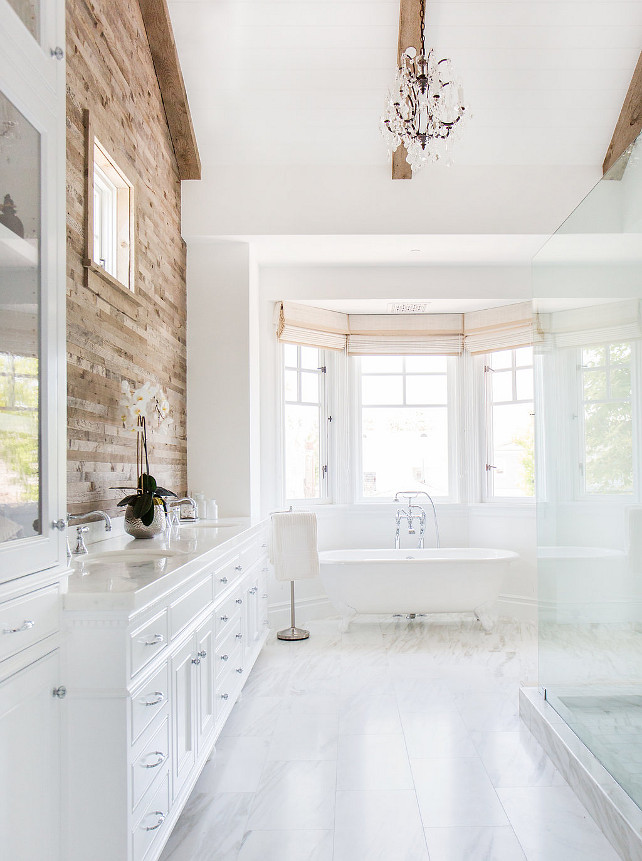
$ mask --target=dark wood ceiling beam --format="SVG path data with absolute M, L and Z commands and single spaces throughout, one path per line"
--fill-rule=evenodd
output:
M 625 99 L 603 164 L 603 173 L 606 173 L 642 131 L 642 52 L 641 52 Z
M 140 7 L 161 95 L 181 180 L 201 179 L 201 163 L 173 33 L 167 0 L 139 0 Z
M 421 46 L 421 17 L 419 0 L 400 0 L 398 51 L 397 61 L 400 66 L 402 55 L 407 48 L 414 47 L 419 54 Z M 406 160 L 407 150 L 402 144 L 392 155 L 392 179 L 412 179 L 412 169 Z

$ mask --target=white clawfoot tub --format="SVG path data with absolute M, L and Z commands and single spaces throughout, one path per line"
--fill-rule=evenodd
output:
M 319 554 L 321 577 L 330 601 L 344 618 L 344 630 L 356 614 L 419 614 L 453 612 L 473 612 L 486 631 L 491 629 L 495 619 L 495 606 L 505 574 L 517 554 L 508 550 L 477 548 L 432 548 L 428 549 L 353 549 L 324 551 Z

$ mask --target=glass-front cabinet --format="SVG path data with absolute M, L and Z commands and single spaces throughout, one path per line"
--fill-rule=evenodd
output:
M 59 521 L 64 518 L 64 300 L 65 138 L 64 115 L 64 3 L 35 0 L 0 0 L 0 583 L 64 562 L 64 543 Z

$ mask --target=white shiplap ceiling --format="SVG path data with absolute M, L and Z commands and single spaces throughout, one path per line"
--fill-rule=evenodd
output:
M 389 159 L 377 128 L 386 91 L 394 76 L 398 22 L 398 0 L 168 0 L 205 174 L 212 165 L 385 165 Z M 642 2 L 636 0 L 519 0 L 462 2 L 458 0 L 427 0 L 427 41 L 443 56 L 451 56 L 472 113 L 453 157 L 458 165 L 601 165 L 642 44 Z

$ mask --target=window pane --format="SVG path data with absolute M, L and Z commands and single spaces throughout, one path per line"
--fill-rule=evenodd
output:
M 524 347 L 515 350 L 516 367 L 533 366 L 533 347 Z
M 633 492 L 633 453 L 632 430 L 632 411 L 630 403 L 585 404 L 584 419 L 585 451 L 585 488 L 588 493 L 613 494 L 628 494 Z
M 605 347 L 598 347 L 600 348 L 584 349 L 582 352 L 582 365 L 585 367 L 597 367 L 605 365 Z
M 493 462 L 494 492 L 495 496 L 529 497 L 534 495 L 534 438 L 532 408 L 531 404 L 508 404 L 493 407 Z
M 446 407 L 420 409 L 402 408 L 362 409 L 362 436 L 363 494 L 367 497 L 391 497 L 401 490 L 424 490 L 434 496 L 448 496 L 448 415 Z
M 623 343 L 621 344 L 614 344 L 610 345 L 610 363 L 628 363 L 631 359 L 631 343 Z
M 624 366 L 622 367 L 616 366 L 612 367 L 610 376 L 611 390 L 610 394 L 613 399 L 631 399 L 631 371 L 629 367 Z
M 369 356 L 361 358 L 361 370 L 363 374 L 380 373 L 400 373 L 403 369 L 403 358 L 399 356 Z
M 297 387 L 297 372 L 294 370 L 285 370 L 284 375 L 284 385 L 285 401 L 294 401 L 298 400 Z
M 301 372 L 301 401 L 309 403 L 319 403 L 319 376 L 318 372 Z
M 306 369 L 317 370 L 321 364 L 319 360 L 319 352 L 318 348 L 301 346 L 301 367 Z
M 503 351 L 498 351 L 491 354 L 490 361 L 490 367 L 496 370 L 510 368 L 512 367 L 512 350 L 505 350 Z
M 409 373 L 425 372 L 440 373 L 446 373 L 447 369 L 447 357 L 443 356 L 408 356 L 405 358 L 406 372 Z
M 531 367 L 527 369 L 519 370 L 516 371 L 516 390 L 517 400 L 533 400 L 533 371 Z
M 290 344 L 284 344 L 284 362 L 286 366 L 291 367 L 297 367 L 297 346 Z
M 585 370 L 583 373 L 583 394 L 584 400 L 589 401 L 603 400 L 607 398 L 607 376 L 605 370 Z
M 313 406 L 285 405 L 285 437 L 284 441 L 286 466 L 285 482 L 286 486 L 286 499 L 319 498 L 320 494 L 319 475 L 319 425 L 320 421 L 319 408 Z
M 362 378 L 362 401 L 363 405 L 382 404 L 387 405 L 403 403 L 403 376 L 366 376 Z
M 513 400 L 512 377 L 512 371 L 503 371 L 501 372 L 496 372 L 492 374 L 492 394 L 493 402 L 503 402 Z
M 434 375 L 408 376 L 406 379 L 406 403 L 411 404 L 447 404 L 447 379 L 445 374 L 443 375 Z

